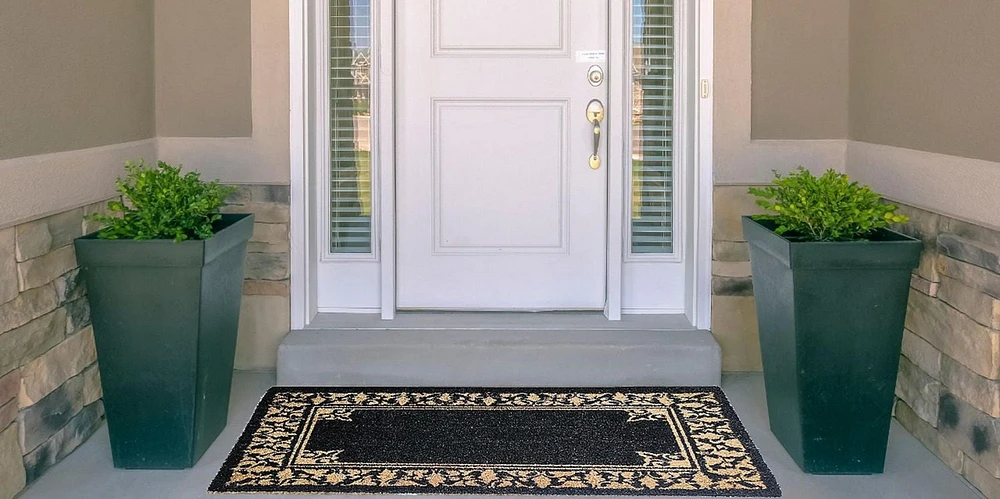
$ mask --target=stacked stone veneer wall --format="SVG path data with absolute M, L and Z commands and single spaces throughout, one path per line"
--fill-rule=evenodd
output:
M 895 418 L 948 465 L 990 498 L 1000 498 L 1000 383 L 1000 231 L 902 205 L 902 209 L 912 220 L 897 229 L 922 240 L 925 246 L 920 265 L 913 274 L 896 393 L 898 398 L 895 408 Z
M 101 424 L 104 416 L 97 359 L 85 287 L 80 277 L 72 240 L 99 227 L 84 220 L 86 214 L 105 209 L 105 201 L 0 230 L 0 499 L 9 499 L 85 441 Z M 237 368 L 273 368 L 278 343 L 289 330 L 289 187 L 280 185 L 240 185 L 225 211 L 255 213 L 256 225 L 248 250 L 238 346 Z
M 73 239 L 96 228 L 84 221 L 84 215 L 103 208 L 103 202 L 0 230 L 0 498 L 10 498 L 79 445 L 99 427 L 104 415 L 89 309 L 72 246 Z
M 248 246 L 236 362 L 236 369 L 271 369 L 275 368 L 278 345 L 290 329 L 290 268 L 289 215 L 290 189 L 288 185 L 238 185 L 236 193 L 227 200 L 230 204 L 224 211 L 239 213 L 253 213 L 255 217 L 254 233 Z
M 741 216 L 761 212 L 748 192 L 748 185 L 733 186 L 717 186 L 714 190 L 713 261 L 712 268 L 712 332 L 722 348 L 722 365 L 724 371 L 758 371 L 762 370 L 757 321 L 751 276 L 748 245 L 742 234 Z
M 896 229 L 921 239 L 924 243 L 920 264 L 913 274 L 897 385 L 896 420 L 933 452 L 991 499 L 1000 497 L 1000 349 L 1000 231 L 901 204 L 901 211 L 912 219 Z M 761 212 L 744 186 L 717 186 L 715 190 L 715 216 L 713 238 L 713 333 L 722 347 L 723 369 L 729 371 L 752 371 L 761 369 L 758 331 L 747 247 L 740 224 L 740 216 Z

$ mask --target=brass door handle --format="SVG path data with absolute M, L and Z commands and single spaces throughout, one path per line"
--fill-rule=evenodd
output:
M 601 122 L 603 121 L 605 112 L 603 104 L 597 99 L 592 99 L 587 106 L 587 114 L 588 120 L 593 126 L 593 152 L 589 159 L 589 164 L 592 169 L 596 170 L 600 168 L 601 164 L 601 160 L 599 154 L 599 148 L 601 140 Z

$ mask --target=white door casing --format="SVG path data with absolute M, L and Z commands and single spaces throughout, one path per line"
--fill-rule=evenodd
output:
M 379 312 L 388 320 L 396 309 L 397 268 L 396 219 L 397 155 L 395 133 L 405 125 L 394 113 L 400 80 L 395 51 L 400 9 L 400 0 L 372 0 L 373 58 L 373 145 L 372 160 L 376 226 L 374 254 L 366 258 L 351 258 L 328 254 L 319 240 L 324 230 L 322 181 L 318 173 L 329 167 L 322 130 L 326 125 L 321 105 L 328 93 L 323 46 L 329 43 L 323 0 L 289 0 L 290 60 L 291 295 L 292 329 L 308 326 L 318 312 Z M 700 81 L 711 87 L 713 52 L 713 0 L 678 0 L 675 4 L 677 39 L 677 122 L 688 125 L 680 129 L 678 167 L 687 180 L 677 185 L 677 198 L 686 211 L 678 214 L 679 254 L 671 258 L 685 267 L 683 285 L 673 292 L 685 297 L 682 311 L 696 328 L 710 328 L 712 196 L 712 91 L 699 97 Z M 630 96 L 629 59 L 632 1 L 609 3 L 610 21 L 606 29 L 610 36 L 607 87 L 611 92 L 605 129 L 613 150 L 601 153 L 608 169 L 606 279 L 606 315 L 614 320 L 622 313 L 666 313 L 674 307 L 647 310 L 633 302 L 639 291 L 664 280 L 639 268 L 660 268 L 664 258 L 639 259 L 628 252 L 629 167 L 626 160 L 629 117 L 614 108 L 627 106 Z
M 593 125 L 587 121 L 586 108 L 591 98 L 607 103 L 607 85 L 592 86 L 587 79 L 589 66 L 606 64 L 576 57 L 576 51 L 607 52 L 607 0 L 425 0 L 397 4 L 397 137 L 397 306 L 401 308 L 498 310 L 513 309 L 603 309 L 605 302 L 607 168 L 591 169 L 588 160 L 593 151 Z M 607 147 L 602 142 L 599 154 L 606 161 Z

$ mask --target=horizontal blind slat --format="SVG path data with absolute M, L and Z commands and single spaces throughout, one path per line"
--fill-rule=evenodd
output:
M 329 128 L 331 153 L 329 169 L 330 175 L 330 253 L 368 253 L 372 251 L 371 221 L 372 217 L 371 152 L 370 80 L 371 48 L 370 25 L 371 15 L 370 0 L 329 0 L 330 16 L 329 64 L 330 106 Z
M 645 0 L 633 6 L 633 57 L 632 171 L 631 248 L 633 253 L 652 254 L 664 254 L 673 252 L 672 224 L 673 220 L 673 65 L 674 57 L 673 0 Z

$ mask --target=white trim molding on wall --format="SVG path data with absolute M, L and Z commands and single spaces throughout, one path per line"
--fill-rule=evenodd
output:
M 847 172 L 852 178 L 870 186 L 877 192 L 888 198 L 929 211 L 993 228 L 1000 230 L 1000 163 L 850 140 L 847 145 L 846 158 Z
M 152 138 L 139 141 L 83 149 L 0 160 L 0 184 L 3 188 L 3 194 L 0 198 L 0 229 L 111 198 L 115 195 L 115 180 L 124 173 L 123 166 L 126 161 L 142 158 L 153 161 L 157 156 L 157 139 Z

